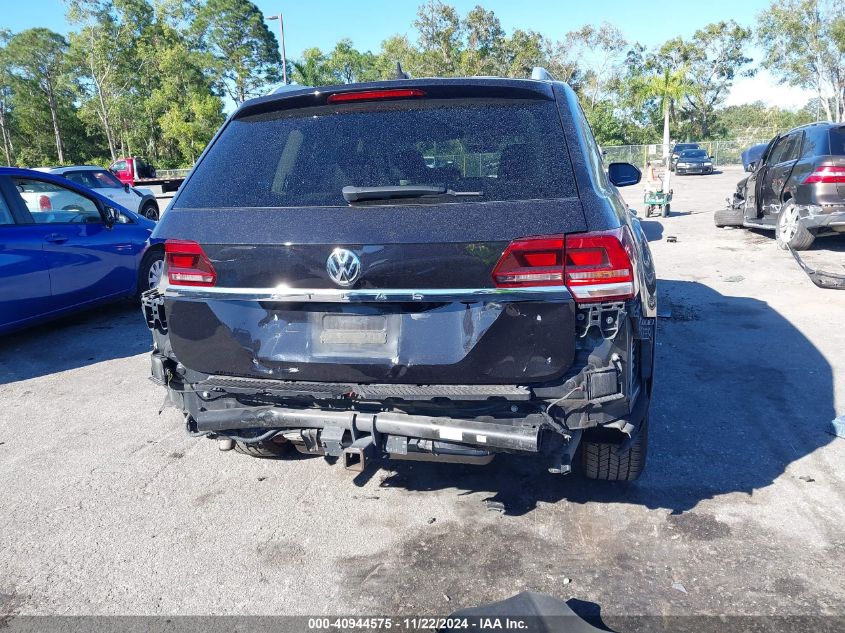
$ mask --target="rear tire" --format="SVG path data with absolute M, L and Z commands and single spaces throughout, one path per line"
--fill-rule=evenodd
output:
M 246 455 L 258 458 L 269 459 L 276 459 L 284 457 L 291 453 L 293 445 L 289 442 L 279 443 L 272 441 L 268 441 L 257 443 L 246 443 L 238 441 L 235 444 L 234 451 Z
M 811 246 L 815 239 L 815 237 L 801 222 L 796 206 L 790 201 L 785 204 L 778 217 L 776 231 L 776 238 L 778 246 L 782 249 L 805 250 Z
M 154 248 L 146 253 L 139 268 L 138 289 L 138 294 L 145 292 L 158 284 L 163 273 L 164 255 L 162 251 L 158 248 Z
M 668 217 L 670 213 L 670 204 L 666 203 L 668 204 L 663 205 L 662 208 L 662 217 Z
M 618 444 L 581 440 L 581 467 L 585 476 L 590 479 L 609 481 L 632 481 L 638 479 L 644 469 L 647 455 L 648 433 L 648 417 L 642 421 L 641 429 L 631 445 L 625 451 L 617 452 Z
M 717 210 L 714 214 L 714 222 L 717 227 L 736 226 L 743 226 L 744 216 L 743 210 L 732 207 L 728 207 L 726 208 Z

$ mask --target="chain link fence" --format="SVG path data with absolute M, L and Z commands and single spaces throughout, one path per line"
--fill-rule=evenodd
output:
M 698 145 L 708 153 L 716 166 L 741 165 L 741 153 L 750 146 L 761 143 L 768 143 L 770 138 L 753 139 L 704 141 L 697 141 Z M 602 146 L 605 156 L 605 162 L 627 162 L 640 167 L 644 167 L 648 161 L 660 160 L 662 156 L 662 144 L 643 145 Z

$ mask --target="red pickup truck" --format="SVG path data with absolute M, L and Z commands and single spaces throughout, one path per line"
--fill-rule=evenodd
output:
M 132 187 L 158 185 L 164 193 L 176 191 L 184 180 L 190 170 L 186 169 L 163 170 L 159 172 L 148 162 L 141 157 L 120 157 L 109 166 L 109 170 L 123 183 Z

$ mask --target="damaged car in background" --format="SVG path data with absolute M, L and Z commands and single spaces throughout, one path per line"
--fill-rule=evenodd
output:
M 781 248 L 796 251 L 809 249 L 817 237 L 845 234 L 845 124 L 824 122 L 811 124 L 794 129 L 773 139 L 753 167 L 750 175 L 739 182 L 732 198 L 728 200 L 728 207 L 715 211 L 714 220 L 717 227 L 738 226 L 775 231 L 777 242 Z
M 244 103 L 230 116 L 174 199 L 155 232 L 166 244 L 165 276 L 159 288 L 144 295 L 144 312 L 153 336 L 152 377 L 167 390 L 167 401 L 182 411 L 188 433 L 220 440 L 221 446 L 259 457 L 275 457 L 292 450 L 340 459 L 354 471 L 379 458 L 487 464 L 496 453 L 533 454 L 554 473 L 568 473 L 578 466 L 589 478 L 635 480 L 644 469 L 654 360 L 656 279 L 647 239 L 615 188 L 638 183 L 640 171 L 625 162 L 606 166 L 573 91 L 538 68 L 531 80 L 484 78 L 400 80 L 314 89 L 291 89 Z

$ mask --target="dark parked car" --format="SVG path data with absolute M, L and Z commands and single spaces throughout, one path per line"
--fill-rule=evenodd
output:
M 681 152 L 688 150 L 696 150 L 702 148 L 696 143 L 678 143 L 671 149 L 670 160 L 670 166 L 669 164 L 670 171 L 674 171 L 677 162 Z
M 729 206 L 715 213 L 716 226 L 741 226 L 775 230 L 778 244 L 783 248 L 798 250 L 809 248 L 816 237 L 845 233 L 845 126 L 840 123 L 817 123 L 797 128 L 775 138 L 769 143 L 753 173 L 739 182 Z
M 752 145 L 741 153 L 741 159 L 743 164 L 744 170 L 748 172 L 753 170 L 755 163 L 761 158 L 763 153 L 768 145 L 767 143 L 765 143 Z
M 712 160 L 705 150 L 701 149 L 681 150 L 675 165 L 675 172 L 677 175 L 700 174 L 713 174 L 713 164 Z
M 0 167 L 0 333 L 9 331 L 105 302 L 132 296 L 155 285 L 163 269 L 163 249 L 161 245 L 150 245 L 150 236 L 156 224 L 94 192 L 56 175 L 30 170 Z
M 486 463 L 498 452 L 533 454 L 547 461 L 551 472 L 566 473 L 579 461 L 588 477 L 611 480 L 636 479 L 644 467 L 653 364 L 656 308 L 655 274 L 646 238 L 615 187 L 638 183 L 641 173 L 629 163 L 605 165 L 575 95 L 567 85 L 549 80 L 470 78 L 402 80 L 287 91 L 246 102 L 230 116 L 177 194 L 154 234 L 166 240 L 166 267 L 163 285 L 144 296 L 145 315 L 153 333 L 152 373 L 184 415 L 188 432 L 222 440 L 221 446 L 256 456 L 276 456 L 290 449 L 339 458 L 353 470 L 378 457 Z

